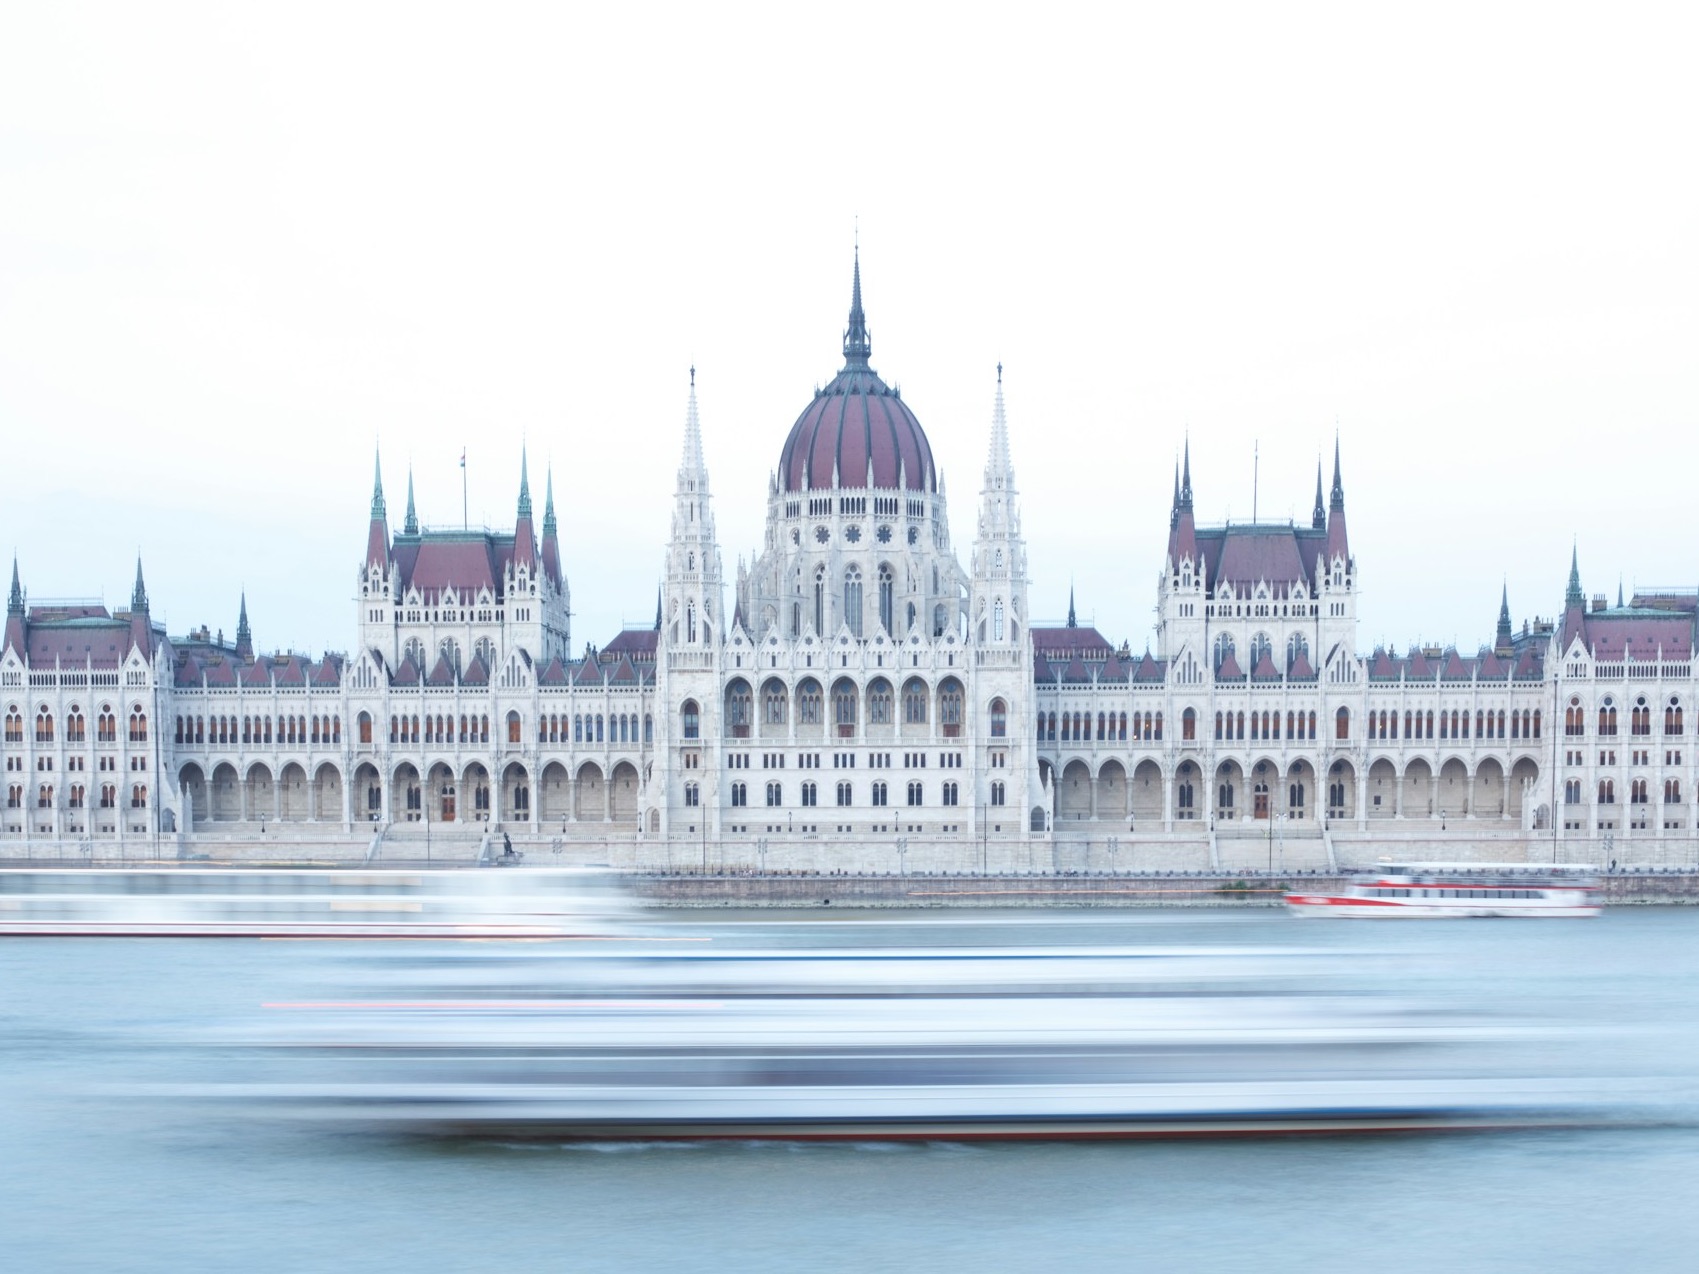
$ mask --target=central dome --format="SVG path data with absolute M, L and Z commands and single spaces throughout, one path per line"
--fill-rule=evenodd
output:
M 849 323 L 844 342 L 845 366 L 835 379 L 818 394 L 793 425 L 780 457 L 779 478 L 784 491 L 837 488 L 936 491 L 936 476 L 928 439 L 915 416 L 869 365 L 870 343 L 862 307 L 857 255 Z

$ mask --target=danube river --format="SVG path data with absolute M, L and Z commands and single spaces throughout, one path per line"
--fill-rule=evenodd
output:
M 785 943 L 1245 945 L 1337 948 L 1368 983 L 1562 1024 L 1569 1032 L 1553 1053 L 1594 1071 L 1655 1076 L 1666 1119 L 1647 1125 L 1535 1132 L 1084 1144 L 587 1145 L 391 1140 L 355 1133 L 257 1124 L 112 1093 L 187 1076 L 187 1051 L 169 1043 L 313 988 L 348 954 L 339 944 L 235 940 L 13 939 L 0 942 L 0 1260 L 8 1270 L 730 1270 L 796 1269 L 1046 1271 L 1149 1269 L 1692 1269 L 1699 1260 L 1699 909 L 1621 908 L 1596 921 L 1301 922 L 1273 912 L 790 914 L 665 918 L 677 931 Z

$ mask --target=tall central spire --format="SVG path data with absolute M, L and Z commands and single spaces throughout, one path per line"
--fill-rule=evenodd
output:
M 844 341 L 845 367 L 868 368 L 871 348 L 863 307 L 859 269 L 859 246 L 856 245 L 851 307 Z

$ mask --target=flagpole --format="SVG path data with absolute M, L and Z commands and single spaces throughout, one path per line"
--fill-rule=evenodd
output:
M 467 490 L 466 457 L 466 450 L 464 446 L 460 464 L 462 470 L 463 490 L 463 531 L 469 531 L 469 520 Z

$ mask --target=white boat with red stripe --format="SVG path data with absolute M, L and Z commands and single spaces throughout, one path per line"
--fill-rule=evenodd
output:
M 1454 918 L 1477 917 L 1584 918 L 1600 914 L 1598 872 L 1595 866 L 1515 863 L 1424 862 L 1382 862 L 1373 872 L 1356 875 L 1342 893 L 1291 892 L 1284 898 L 1295 915 L 1349 918 Z

